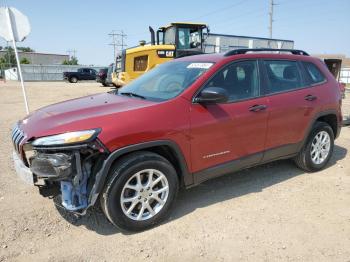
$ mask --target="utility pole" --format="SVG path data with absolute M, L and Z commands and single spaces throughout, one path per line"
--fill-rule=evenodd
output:
M 113 60 L 113 62 L 115 58 L 116 60 L 116 45 L 117 47 L 116 34 L 114 29 L 112 32 L 108 34 L 111 38 L 112 36 L 112 43 L 108 44 L 113 46 L 113 58 L 114 56 Z
M 75 57 L 76 59 L 76 56 L 77 50 L 73 49 L 65 51 L 68 53 L 69 57 L 70 60 L 72 58 L 70 57 Z
M 113 51 L 114 56 L 113 61 L 115 61 L 117 53 L 118 47 L 122 48 L 120 49 L 122 50 L 127 46 L 125 41 L 126 41 L 127 36 L 124 32 L 123 30 L 118 31 L 114 30 L 112 32 L 108 34 L 112 39 L 112 43 L 108 44 L 112 46 L 113 46 Z
M 273 26 L 273 20 L 274 22 L 273 18 L 274 4 L 275 6 L 274 1 L 275 0 L 270 0 L 270 4 L 269 19 L 269 38 L 272 38 Z

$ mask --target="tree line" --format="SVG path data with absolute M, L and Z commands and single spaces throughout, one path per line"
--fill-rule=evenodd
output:
M 9 46 L 5 46 L 5 47 L 0 46 L 0 50 L 5 51 L 4 55 L 0 58 L 0 69 L 6 69 L 17 66 L 14 50 L 13 48 Z M 69 60 L 65 60 L 61 63 L 64 65 L 78 65 L 78 59 L 73 56 L 68 59 Z M 34 52 L 36 51 L 29 47 L 17 47 L 18 50 L 22 52 Z M 20 60 L 21 65 L 22 64 L 31 64 L 31 62 L 28 58 L 24 57 L 23 56 Z
M 1 57 L 0 58 L 0 68 L 8 68 L 16 66 L 17 64 L 15 56 L 14 49 L 13 48 L 8 46 L 4 47 L 0 46 L 0 50 L 5 51 L 4 55 Z M 18 50 L 24 52 L 34 52 L 34 50 L 29 47 L 18 47 Z M 22 57 L 20 61 L 21 64 L 30 64 L 30 60 L 25 57 Z

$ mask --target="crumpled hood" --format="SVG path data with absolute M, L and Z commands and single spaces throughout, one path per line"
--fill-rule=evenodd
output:
M 72 131 L 83 130 L 98 128 L 103 128 L 103 125 L 108 125 L 111 121 L 115 121 L 118 114 L 124 112 L 149 106 L 154 104 L 154 102 L 106 93 L 103 93 L 70 100 L 47 106 L 33 112 L 20 122 L 19 121 L 20 127 L 26 134 L 28 139 Z

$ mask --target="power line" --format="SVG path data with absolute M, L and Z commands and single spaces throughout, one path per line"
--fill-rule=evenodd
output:
M 191 20 L 195 20 L 201 18 L 209 16 L 220 12 L 225 11 L 230 8 L 235 7 L 247 1 L 248 0 L 243 0 L 241 1 L 240 1 L 234 4 L 221 8 L 215 10 L 199 16 L 191 19 Z
M 236 21 L 231 21 L 231 22 L 226 25 L 236 24 L 234 25 L 236 26 L 230 27 L 232 26 L 228 27 L 222 31 L 220 31 L 220 33 L 225 34 L 234 34 L 247 35 L 251 35 L 244 29 L 251 29 L 256 28 L 257 25 L 255 24 L 249 24 L 243 23 L 243 25 L 237 24 Z M 266 18 L 266 10 L 265 12 L 261 12 L 260 14 L 255 16 L 255 18 Z M 233 33 L 233 29 L 236 32 L 237 30 L 241 33 Z
M 113 62 L 116 58 L 116 53 L 118 49 L 119 46 L 121 49 L 122 50 L 127 46 L 126 41 L 127 36 L 124 32 L 123 30 L 118 31 L 114 30 L 112 32 L 108 34 L 112 39 L 112 43 L 108 44 L 112 46 L 113 46 L 113 52 L 114 55 Z
M 71 50 L 67 50 L 66 53 L 68 53 L 69 57 L 70 60 L 73 56 L 75 59 L 76 57 L 77 50 L 75 49 L 69 49 Z
M 243 17 L 244 18 L 248 17 L 251 15 L 255 15 L 255 17 L 257 17 L 261 15 L 266 15 L 266 11 L 262 10 L 260 9 L 262 8 L 258 8 L 258 9 L 248 11 L 248 12 L 243 13 L 239 13 L 239 15 L 235 15 L 229 18 L 227 18 L 223 20 L 218 21 L 218 23 L 215 23 L 215 26 L 222 25 L 222 24 L 229 25 L 238 21 L 236 20 L 240 20 L 241 23 L 239 25 L 240 27 L 242 22 L 242 24 L 244 24 L 241 18 Z

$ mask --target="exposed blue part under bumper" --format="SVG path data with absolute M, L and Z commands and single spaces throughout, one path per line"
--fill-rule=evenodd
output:
M 73 186 L 72 182 L 68 181 L 60 181 L 61 185 L 62 203 L 63 207 L 70 211 L 77 211 L 83 209 L 85 209 L 88 205 L 86 187 L 86 180 L 76 186 Z

